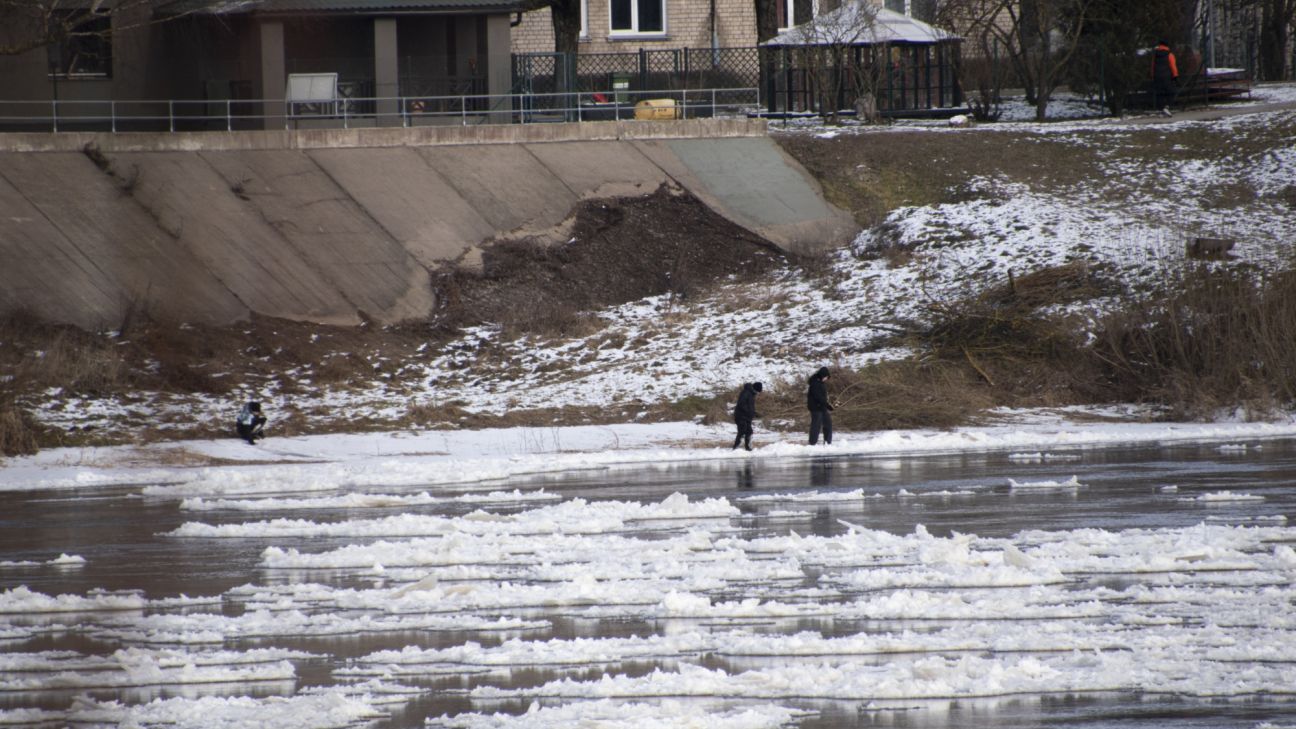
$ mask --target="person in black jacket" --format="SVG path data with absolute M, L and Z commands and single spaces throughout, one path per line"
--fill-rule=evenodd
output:
M 261 410 L 260 402 L 249 401 L 242 408 L 236 419 L 236 430 L 239 437 L 245 440 L 250 444 L 255 444 L 255 439 L 264 437 L 263 428 L 267 421 Z
M 1170 105 L 1174 102 L 1178 77 L 1178 70 L 1175 56 L 1166 40 L 1159 40 L 1153 52 L 1152 76 L 1153 80 L 1153 102 L 1154 108 L 1159 108 L 1162 114 L 1166 116 L 1170 115 Z
M 733 446 L 735 450 L 740 444 L 744 444 L 746 450 L 752 450 L 750 442 L 753 431 L 752 420 L 761 416 L 755 410 L 756 395 L 764 390 L 761 382 L 754 383 L 744 383 L 733 412 L 734 418 L 737 428 L 737 433 Z
M 830 413 L 833 409 L 828 398 L 826 386 L 826 381 L 831 376 L 827 367 L 822 367 L 809 378 L 807 394 L 807 405 L 810 415 L 809 444 L 816 446 L 822 429 L 825 444 L 832 444 L 832 419 Z

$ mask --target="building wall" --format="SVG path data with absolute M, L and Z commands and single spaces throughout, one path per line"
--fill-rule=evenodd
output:
M 610 37 L 610 0 L 588 0 L 587 35 L 580 40 L 580 53 L 634 52 L 643 49 L 705 48 L 712 46 L 711 27 L 711 3 L 707 0 L 666 0 L 666 33 L 639 37 Z M 755 0 L 715 0 L 717 25 L 717 45 L 721 47 L 748 47 L 756 45 Z M 521 23 L 512 29 L 513 53 L 553 52 L 554 40 L 549 9 L 524 13 Z
M 267 90 L 261 86 L 261 23 L 271 21 L 236 15 L 217 19 L 195 15 L 155 25 L 137 18 L 123 18 L 113 21 L 122 27 L 112 37 L 112 74 L 102 78 L 57 78 L 50 75 L 47 48 L 41 47 L 19 55 L 0 56 L 0 101 L 33 101 L 28 115 L 48 116 L 52 99 L 60 102 L 60 116 L 75 112 L 77 101 L 260 98 Z M 492 65 L 509 69 L 509 51 L 499 40 L 507 40 L 507 32 L 488 37 L 489 19 L 485 15 L 438 16 L 407 15 L 397 17 L 397 50 L 400 76 L 425 80 L 426 94 L 467 92 L 452 81 L 472 76 L 487 79 Z M 374 78 L 374 22 L 372 17 L 346 16 L 275 20 L 284 28 L 285 73 L 332 71 L 360 81 Z M 502 13 L 492 19 L 507 29 L 508 16 Z M 24 115 L 11 104 L 0 115 Z M 0 42 L 15 32 L 0 25 Z M 508 89 L 495 82 L 492 92 L 505 93 Z M 282 95 L 283 78 L 273 82 Z M 103 105 L 92 110 L 99 115 L 106 113 Z

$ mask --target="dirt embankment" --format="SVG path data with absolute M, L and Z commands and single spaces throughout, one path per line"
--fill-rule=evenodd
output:
M 113 334 L 88 333 L 66 325 L 51 325 L 21 312 L 0 322 L 0 453 L 15 454 L 40 446 L 122 442 L 163 437 L 208 437 L 224 433 L 228 424 L 192 418 L 183 408 L 159 407 L 153 400 L 216 397 L 236 402 L 248 393 L 275 392 L 288 399 L 313 390 L 356 390 L 380 384 L 389 391 L 419 392 L 426 375 L 423 367 L 463 325 L 498 324 L 507 335 L 536 334 L 552 338 L 588 334 L 597 326 L 589 311 L 662 293 L 684 298 L 718 280 L 759 276 L 787 260 L 776 246 L 721 217 L 690 194 L 663 186 L 647 196 L 584 201 L 571 214 L 569 240 L 555 243 L 526 239 L 500 239 L 485 246 L 480 270 L 447 266 L 432 277 L 441 306 L 431 319 L 384 327 L 368 322 L 358 327 L 315 325 L 254 315 L 248 322 L 226 327 L 201 326 L 153 320 L 140 313 L 128 317 Z M 290 411 L 276 422 L 277 433 L 288 434 L 344 429 L 402 427 L 400 420 L 367 420 L 317 407 Z M 115 428 L 43 428 L 30 414 L 42 408 L 67 413 L 85 398 L 114 402 L 123 409 Z
M 758 276 L 786 260 L 786 255 L 771 243 L 722 218 L 690 194 L 663 185 L 647 197 L 588 200 L 577 209 L 568 239 L 554 243 L 528 238 L 495 240 L 484 247 L 480 271 L 456 267 L 441 271 L 436 284 L 442 305 L 437 322 L 450 327 L 497 322 L 509 333 L 569 335 L 580 329 L 586 311 L 665 293 L 682 299 L 721 278 Z

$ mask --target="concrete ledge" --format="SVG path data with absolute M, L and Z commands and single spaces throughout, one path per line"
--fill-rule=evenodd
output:
M 239 151 L 300 149 L 325 149 L 535 143 L 557 142 L 760 137 L 767 134 L 766 119 L 698 119 L 667 121 L 626 121 L 480 126 L 433 126 L 402 128 L 373 128 L 211 132 L 141 133 L 79 132 L 51 133 L 0 133 L 0 152 L 59 152 L 80 151 L 88 144 L 95 144 L 102 152 Z

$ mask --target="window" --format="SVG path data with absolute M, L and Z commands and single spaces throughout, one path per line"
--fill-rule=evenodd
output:
M 60 17 L 52 18 L 50 22 L 65 30 L 64 38 L 48 45 L 50 76 L 78 78 L 111 78 L 112 63 L 111 44 L 111 17 L 87 11 L 67 11 Z
M 665 0 L 610 0 L 611 34 L 664 34 L 666 29 Z
M 780 31 L 811 21 L 817 14 L 816 3 L 812 0 L 776 0 L 777 14 Z

